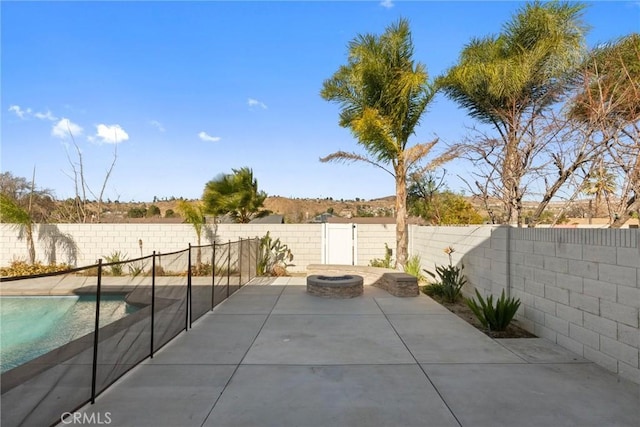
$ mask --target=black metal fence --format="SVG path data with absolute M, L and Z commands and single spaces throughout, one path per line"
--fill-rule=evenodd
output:
M 37 309 L 25 319 L 30 325 L 16 328 L 18 332 L 3 349 L 3 372 L 1 376 L 1 426 L 43 426 L 58 424 L 64 416 L 94 399 L 125 373 L 158 350 L 181 332 L 190 328 L 191 324 L 227 298 L 256 276 L 259 239 L 241 239 L 234 242 L 190 247 L 185 250 L 163 254 L 158 253 L 130 260 L 96 264 L 67 272 L 13 280 L 13 285 L 24 286 L 25 294 L 37 294 L 39 289 L 47 289 L 47 293 L 56 294 L 71 292 L 76 296 L 61 297 L 46 308 Z M 32 336 L 21 339 L 19 331 L 34 325 L 43 326 L 67 317 L 70 323 L 49 331 L 35 344 Z M 20 361 L 21 354 L 39 355 L 28 362 Z M 20 310 L 20 302 L 16 301 L 16 310 Z M 53 334 L 57 342 L 51 343 Z

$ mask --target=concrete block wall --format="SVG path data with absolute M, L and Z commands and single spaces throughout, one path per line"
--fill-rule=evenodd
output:
M 436 266 L 449 264 L 449 257 L 444 251 L 446 247 L 451 247 L 455 250 L 452 254 L 453 265 L 464 266 L 463 271 L 468 281 L 468 285 L 464 290 L 465 294 L 471 294 L 476 287 L 485 295 L 491 293 L 500 293 L 507 285 L 507 268 L 506 264 L 507 236 L 506 228 L 491 226 L 430 227 L 418 226 L 411 226 L 409 255 L 420 254 L 422 267 L 434 273 Z
M 356 265 L 363 266 L 368 266 L 372 259 L 384 259 L 385 255 L 385 243 L 393 250 L 392 259 L 396 260 L 396 241 L 395 224 L 357 224 L 357 254 Z
M 511 247 L 510 259 L 512 296 L 520 298 L 522 305 L 518 317 L 527 329 L 635 382 L 640 382 L 640 232 L 633 229 L 616 230 L 596 229 L 510 229 Z
M 99 259 L 119 251 L 127 255 L 127 259 L 140 257 L 139 239 L 143 241 L 143 255 L 148 255 L 155 251 L 159 253 L 166 253 L 186 249 L 189 244 L 196 245 L 197 239 L 192 226 L 188 224 L 57 224 L 56 228 L 59 233 L 71 235 L 78 248 L 78 256 L 75 266 L 93 265 Z M 320 263 L 322 253 L 321 224 L 219 224 L 210 226 L 210 231 L 203 231 L 201 245 L 210 244 L 214 240 L 218 243 L 224 243 L 242 238 L 263 237 L 268 230 L 273 238 L 280 238 L 283 244 L 288 245 L 294 255 L 293 265 L 288 270 L 292 272 L 304 271 L 307 265 Z M 28 256 L 25 239 L 18 239 L 18 232 L 3 223 L 0 227 L 0 236 L 2 243 L 0 250 L 0 265 L 7 265 L 14 259 L 26 260 Z M 36 257 L 46 263 L 46 247 L 44 242 L 36 238 Z M 58 248 L 56 258 L 58 262 L 69 262 L 64 253 Z

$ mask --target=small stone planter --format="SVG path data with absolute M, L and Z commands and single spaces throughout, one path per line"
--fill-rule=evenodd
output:
M 363 277 L 356 275 L 329 276 L 321 275 L 312 275 L 307 277 L 307 292 L 312 295 L 329 298 L 351 298 L 359 296 L 363 294 Z

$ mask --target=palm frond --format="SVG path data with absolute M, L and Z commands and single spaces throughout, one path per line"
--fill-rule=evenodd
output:
M 343 163 L 364 162 L 379 168 L 383 170 L 391 175 L 395 177 L 394 173 L 379 163 L 365 156 L 351 152 L 339 151 L 330 154 L 324 157 L 320 158 L 320 161 L 324 163 L 331 162 L 339 163 Z

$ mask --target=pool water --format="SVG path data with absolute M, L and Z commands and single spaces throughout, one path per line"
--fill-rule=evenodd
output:
M 0 297 L 0 358 L 1 372 L 5 372 L 93 331 L 95 324 L 95 296 L 82 296 L 12 297 Z M 137 307 L 127 304 L 124 300 L 124 295 L 105 295 L 101 296 L 100 328 L 127 315 L 136 311 Z

